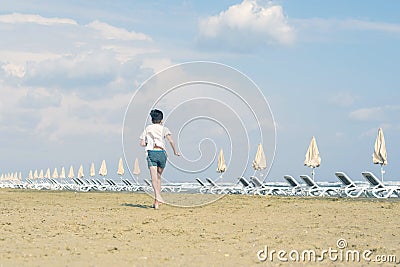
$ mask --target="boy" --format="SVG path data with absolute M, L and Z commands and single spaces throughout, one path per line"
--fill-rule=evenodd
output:
M 174 142 L 172 138 L 171 133 L 168 128 L 162 125 L 163 113 L 159 110 L 155 109 L 150 111 L 150 115 L 152 119 L 152 124 L 147 126 L 143 132 L 140 137 L 141 142 L 140 143 L 141 146 L 146 147 L 147 160 L 150 173 L 152 181 L 152 185 L 154 192 L 155 196 L 154 201 L 154 209 L 158 209 L 160 203 L 165 203 L 161 196 L 161 176 L 166 164 L 167 157 L 166 153 L 166 149 L 164 141 L 164 138 L 167 138 L 173 150 L 175 155 L 180 156 L 176 149 Z

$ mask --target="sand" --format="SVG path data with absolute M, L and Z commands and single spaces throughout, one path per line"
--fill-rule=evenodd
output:
M 331 248 L 340 251 L 336 241 L 341 237 L 347 241 L 347 247 L 341 250 L 372 250 L 371 260 L 377 255 L 395 255 L 400 261 L 400 202 L 391 200 L 344 199 L 328 198 L 272 197 L 231 195 L 205 206 L 192 208 L 182 208 L 164 205 L 158 210 L 151 209 L 152 200 L 148 195 L 139 193 L 83 193 L 52 191 L 39 191 L 0 189 L 1 212 L 0 221 L 0 266 L 251 266 L 292 265 L 348 266 L 356 263 L 326 258 L 321 262 L 296 261 L 295 253 L 286 263 L 274 258 L 265 258 L 265 246 L 270 250 L 300 251 L 314 250 L 321 255 L 322 251 Z M 378 263 L 360 260 L 359 265 L 369 265 L 374 266 Z M 200 195 L 187 195 L 186 198 L 196 198 Z M 382 266 L 395 266 L 393 262 Z

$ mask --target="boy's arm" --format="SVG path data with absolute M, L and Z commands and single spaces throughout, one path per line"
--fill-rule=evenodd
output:
M 145 139 L 140 139 L 140 146 L 145 147 L 146 146 L 146 142 Z
M 168 140 L 173 150 L 175 155 L 180 156 L 180 154 L 176 149 L 175 144 L 171 135 L 169 133 L 166 137 Z

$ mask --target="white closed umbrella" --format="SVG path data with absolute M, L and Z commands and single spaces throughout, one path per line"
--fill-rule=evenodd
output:
M 105 160 L 103 160 L 101 164 L 100 170 L 99 171 L 99 175 L 102 176 L 103 176 L 103 180 L 105 181 L 105 177 L 107 174 L 107 169 Z
M 312 168 L 312 178 L 314 181 L 314 170 L 315 168 L 320 166 L 321 162 L 321 158 L 319 152 L 315 137 L 313 136 L 312 138 L 305 157 L 304 164 L 304 165 L 309 167 Z
M 374 152 L 372 156 L 373 162 L 375 164 L 380 164 L 381 166 L 381 176 L 382 182 L 384 177 L 383 177 L 385 172 L 383 168 L 383 165 L 387 165 L 387 153 L 386 149 L 385 140 L 382 128 L 378 128 L 378 134 L 375 143 L 374 148 Z
M 28 177 L 31 181 L 33 178 L 33 172 L 34 171 L 30 170 L 28 176 Z
M 254 160 L 252 165 L 254 170 L 257 171 L 259 171 L 267 168 L 266 156 L 265 155 L 262 144 L 260 143 L 258 146 L 257 152 Z
M 124 174 L 124 170 L 123 161 L 121 157 L 119 160 L 117 173 L 119 176 L 123 176 Z
M 218 159 L 218 163 L 217 172 L 220 173 L 224 173 L 226 171 L 226 167 L 223 151 L 221 148 L 219 154 Z
M 68 177 L 69 178 L 71 179 L 75 178 L 73 166 L 71 165 L 69 170 Z
M 65 179 L 66 177 L 65 169 L 63 166 L 61 169 L 61 172 L 59 176 L 60 179 Z
M 38 173 L 37 169 L 36 171 L 35 169 L 33 176 L 34 179 L 38 179 L 39 178 Z
M 46 171 L 44 178 L 49 179 L 50 179 L 50 169 L 49 167 Z
M 39 174 L 38 178 L 41 179 L 45 178 L 44 177 L 44 173 L 42 168 L 39 173 Z
M 54 170 L 52 176 L 53 179 L 58 179 L 59 177 L 59 176 L 57 168 L 54 168 Z
M 95 168 L 94 163 L 91 163 L 89 175 L 90 177 L 94 177 L 95 175 Z
M 78 170 L 77 178 L 78 177 L 79 178 L 83 178 L 84 176 L 83 165 L 81 164 Z

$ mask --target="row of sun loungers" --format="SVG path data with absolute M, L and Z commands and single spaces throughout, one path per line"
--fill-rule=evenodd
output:
M 342 185 L 331 186 L 321 185 L 312 179 L 307 175 L 300 175 L 301 184 L 293 177 L 289 175 L 284 176 L 285 185 L 270 184 L 261 182 L 257 177 L 251 176 L 248 181 L 245 177 L 239 177 L 237 184 L 220 184 L 207 177 L 204 183 L 201 179 L 197 178 L 197 187 L 187 187 L 183 184 L 162 185 L 162 192 L 170 193 L 187 192 L 206 194 L 234 194 L 257 195 L 299 196 L 330 197 L 341 197 L 356 198 L 360 197 L 375 198 L 391 198 L 395 197 L 400 198 L 400 186 L 396 185 L 387 185 L 382 182 L 371 172 L 363 172 L 362 175 L 368 183 L 355 183 L 345 172 L 336 172 L 335 175 Z M 43 190 L 62 190 L 86 192 L 91 191 L 107 191 L 148 192 L 152 191 L 151 183 L 148 179 L 144 179 L 144 185 L 122 178 L 118 183 L 111 179 L 98 179 L 94 178 L 88 179 L 79 178 L 67 179 L 58 179 L 46 178 L 44 179 L 26 179 L 26 181 L 20 181 L 12 180 L 0 182 L 0 187 Z
M 237 185 L 220 185 L 206 177 L 207 184 L 198 178 L 196 179 L 200 186 L 199 193 L 224 194 L 242 194 L 265 195 L 294 196 L 339 197 L 347 197 L 351 198 L 364 197 L 385 198 L 400 197 L 400 186 L 386 185 L 379 180 L 372 172 L 363 172 L 362 175 L 369 184 L 357 184 L 343 172 L 336 172 L 335 175 L 341 183 L 341 186 L 321 186 L 307 175 L 300 175 L 300 179 L 305 183 L 299 183 L 296 179 L 289 175 L 285 175 L 284 178 L 288 185 L 286 186 L 280 186 L 262 183 L 257 177 L 252 176 L 249 181 L 243 177 L 239 177 Z

